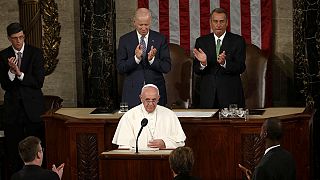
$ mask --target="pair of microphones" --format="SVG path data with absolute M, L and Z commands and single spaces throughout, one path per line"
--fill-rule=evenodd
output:
M 148 119 L 147 118 L 143 118 L 141 122 L 141 127 L 138 133 L 136 140 L 136 153 L 138 153 L 138 139 L 141 133 L 143 128 L 148 124 Z

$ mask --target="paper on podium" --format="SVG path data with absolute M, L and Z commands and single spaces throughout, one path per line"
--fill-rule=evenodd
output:
M 160 149 L 158 148 L 151 148 L 147 147 L 141 148 L 139 146 L 138 151 L 157 151 Z M 136 151 L 135 147 L 131 147 L 133 148 L 130 148 L 131 151 Z
M 161 149 L 155 148 L 159 150 L 146 150 L 140 151 L 140 148 L 139 150 L 139 154 L 144 155 L 169 155 L 171 153 L 172 149 Z M 102 155 L 115 155 L 132 154 L 136 154 L 135 151 L 136 150 L 126 149 L 114 149 L 116 150 L 106 151 L 108 152 L 103 152 Z
M 213 115 L 214 114 L 217 112 L 213 111 L 180 111 L 182 112 L 176 111 L 178 112 L 175 112 L 178 118 L 179 117 L 212 117 Z

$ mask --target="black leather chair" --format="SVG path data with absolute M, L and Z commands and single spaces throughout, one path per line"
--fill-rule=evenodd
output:
M 169 46 L 172 66 L 170 72 L 165 75 L 168 101 L 167 106 L 170 108 L 184 108 L 186 102 L 189 101 L 189 106 L 196 108 L 198 103 L 199 93 L 197 90 L 197 82 L 199 77 L 193 76 L 192 69 L 192 58 L 185 54 L 184 50 L 180 46 L 176 44 L 170 43 Z M 241 76 L 246 102 L 246 108 L 253 109 L 265 108 L 266 99 L 266 80 L 267 62 L 267 58 L 263 56 L 261 50 L 256 46 L 252 44 L 247 44 L 246 53 L 246 70 Z
M 62 107 L 62 105 L 63 99 L 58 96 L 50 95 L 44 95 L 44 99 L 45 113 L 43 114 L 49 114 L 56 111 L 57 110 Z
M 246 108 L 251 109 L 263 108 L 265 107 L 266 99 L 266 79 L 267 63 L 267 59 L 266 57 L 262 55 L 261 50 L 256 46 L 252 44 L 247 44 L 246 53 L 246 70 L 241 76 L 246 102 Z
M 191 106 L 192 92 L 192 59 L 186 55 L 183 48 L 176 44 L 170 43 L 169 46 L 171 61 L 171 71 L 164 76 L 166 81 L 167 95 L 168 102 L 167 103 L 167 107 L 172 108 L 186 108 Z

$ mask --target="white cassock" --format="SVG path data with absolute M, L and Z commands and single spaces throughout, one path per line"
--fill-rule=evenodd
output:
M 169 109 L 162 106 L 157 105 L 156 109 L 152 113 L 148 113 L 144 108 L 143 103 L 131 109 L 123 115 L 119 122 L 115 133 L 113 138 L 112 143 L 118 145 L 122 148 L 128 148 L 135 147 L 136 143 L 136 138 L 141 127 L 141 122 L 143 118 L 148 118 L 148 123 L 143 129 L 139 137 L 138 142 L 138 148 L 147 148 L 148 141 L 155 139 L 161 139 L 164 141 L 166 148 L 176 148 L 185 145 L 184 140 L 185 142 L 186 137 L 182 128 L 179 120 L 174 112 Z

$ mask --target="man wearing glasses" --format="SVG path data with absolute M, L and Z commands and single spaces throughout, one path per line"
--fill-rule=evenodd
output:
M 40 49 L 29 45 L 24 42 L 25 36 L 22 26 L 18 23 L 12 23 L 7 26 L 7 36 L 11 44 L 12 45 L 0 52 L 0 81 L 2 89 L 5 91 L 4 98 L 5 119 L 4 126 L 4 131 L 6 139 L 6 155 L 9 160 L 8 163 L 8 173 L 9 175 L 21 169 L 23 165 L 18 153 L 18 143 L 26 137 L 31 135 L 39 137 L 41 140 L 44 136 L 44 127 L 42 119 L 40 117 L 44 110 L 44 101 L 41 89 L 43 85 L 45 76 L 44 74 L 43 55 Z
M 43 149 L 41 146 L 41 140 L 38 138 L 33 136 L 29 136 L 21 141 L 20 142 L 18 148 L 21 159 L 24 161 L 24 166 L 21 170 L 14 174 L 11 178 L 11 180 L 44 180 L 42 179 L 51 180 L 60 180 L 62 177 L 64 165 L 64 163 L 57 167 L 53 164 L 52 169 L 53 170 L 49 170 L 41 168 L 42 163 L 44 154 L 43 153 Z
M 147 84 L 142 88 L 140 96 L 141 104 L 131 109 L 123 115 L 119 122 L 115 133 L 113 138 L 112 143 L 119 145 L 119 148 L 130 148 L 135 147 L 136 139 L 139 131 L 141 127 L 141 122 L 145 117 L 148 121 L 147 125 L 142 129 L 139 139 L 138 144 L 139 149 L 158 148 L 174 148 L 186 145 L 184 142 L 186 138 L 180 123 L 175 113 L 169 109 L 163 106 L 157 105 L 160 97 L 158 87 L 152 84 Z

